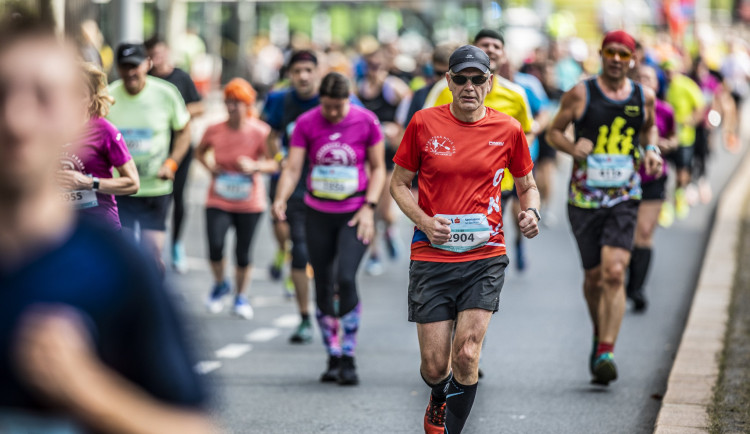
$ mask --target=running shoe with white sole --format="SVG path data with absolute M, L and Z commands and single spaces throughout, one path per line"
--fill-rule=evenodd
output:
M 182 242 L 175 242 L 172 248 L 172 268 L 180 274 L 185 274 L 189 271 L 189 267 L 187 261 L 186 254 Z
M 248 320 L 252 319 L 254 316 L 254 312 L 249 302 L 246 297 L 242 295 L 238 295 L 235 299 L 233 310 L 233 314 L 243 319 Z
M 224 304 L 222 300 L 224 296 L 230 293 L 230 287 L 228 282 L 225 280 L 219 284 L 215 284 L 208 298 L 207 303 L 207 307 L 210 313 L 216 314 L 222 312 Z

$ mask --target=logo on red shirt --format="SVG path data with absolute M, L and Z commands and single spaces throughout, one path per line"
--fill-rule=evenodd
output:
M 434 155 L 447 156 L 451 156 L 455 154 L 455 146 L 452 140 L 446 137 L 440 136 L 434 136 L 428 140 L 425 147 L 425 151 Z
M 460 222 L 460 218 L 456 217 L 454 220 L 454 223 L 459 224 Z

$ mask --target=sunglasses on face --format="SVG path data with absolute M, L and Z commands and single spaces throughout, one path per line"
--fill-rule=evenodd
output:
M 471 79 L 472 84 L 477 86 L 484 84 L 488 80 L 488 76 L 484 75 L 471 76 L 457 75 L 452 75 L 451 78 L 452 81 L 459 86 L 464 85 Z
M 621 61 L 628 61 L 632 58 L 632 54 L 628 51 L 622 51 L 616 50 L 612 48 L 608 48 L 603 51 L 603 55 L 609 59 L 613 59 L 617 54 Z

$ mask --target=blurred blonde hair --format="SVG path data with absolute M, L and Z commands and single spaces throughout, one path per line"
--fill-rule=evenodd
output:
M 91 101 L 89 107 L 89 115 L 93 118 L 104 118 L 109 112 L 110 106 L 116 102 L 108 93 L 107 80 L 106 74 L 100 70 L 98 66 L 92 63 L 86 62 L 81 62 L 81 68 L 84 74 L 85 82 L 88 93 L 91 97 Z

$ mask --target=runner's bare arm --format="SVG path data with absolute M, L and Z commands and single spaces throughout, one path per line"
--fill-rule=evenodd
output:
M 174 131 L 174 139 L 172 151 L 168 158 L 161 167 L 157 175 L 160 179 L 173 179 L 177 168 L 172 166 L 179 165 L 186 154 L 190 146 L 190 122 L 188 122 L 182 130 Z M 169 164 L 171 159 L 173 164 Z
M 421 231 L 425 233 L 430 241 L 435 244 L 443 244 L 449 240 L 450 234 L 450 221 L 446 219 L 428 216 L 419 206 L 411 192 L 411 184 L 416 173 L 408 170 L 396 164 L 393 173 L 390 186 L 390 191 L 392 196 L 402 211 Z
M 540 204 L 540 197 L 538 188 L 531 172 L 525 176 L 514 179 L 520 204 L 521 211 L 518 217 L 520 232 L 527 238 L 532 238 L 539 234 L 538 222 L 535 214 L 531 211 L 527 211 L 530 207 L 539 210 Z
M 120 176 L 117 178 L 112 178 L 100 179 L 100 184 L 99 191 L 102 193 L 116 195 L 130 195 L 138 192 L 140 185 L 140 181 L 136 166 L 133 160 L 131 159 L 124 164 L 116 168 Z
M 585 108 L 586 100 L 586 94 L 585 83 L 579 83 L 574 87 L 563 95 L 559 111 L 552 122 L 545 137 L 548 143 L 556 149 L 569 154 L 577 159 L 584 159 L 590 153 L 593 148 L 591 141 L 582 138 L 575 142 L 571 141 L 566 135 L 565 132 L 569 124 L 582 115 Z
M 272 213 L 275 218 L 283 221 L 287 219 L 285 214 L 287 202 L 294 190 L 300 178 L 305 159 L 308 151 L 303 147 L 290 146 L 286 165 L 283 169 L 278 183 L 276 195 L 272 207 Z
M 640 143 L 644 146 L 651 145 L 658 146 L 659 142 L 659 134 L 658 129 L 655 123 L 655 94 L 651 89 L 643 88 L 645 99 L 645 116 L 644 123 L 640 132 Z M 646 172 L 650 175 L 656 175 L 661 173 L 663 161 L 661 156 L 656 152 L 652 150 L 646 150 L 644 157 L 643 164 L 645 164 Z
M 188 111 L 193 119 L 202 115 L 205 111 L 205 107 L 203 101 L 195 101 L 197 102 L 188 103 L 186 106 Z
M 195 159 L 200 163 L 212 174 L 217 174 L 217 168 L 214 161 L 208 161 L 207 155 L 211 147 L 207 142 L 201 141 L 195 151 Z
M 267 145 L 267 141 L 266 139 L 261 147 L 262 152 L 255 161 L 247 157 L 242 158 L 242 160 L 238 160 L 238 165 L 239 163 L 244 173 L 251 174 L 257 172 L 269 174 L 278 172 L 280 169 L 279 163 L 273 157 L 273 153 L 271 155 Z
M 91 347 L 90 339 L 86 335 L 85 328 L 76 317 L 67 312 L 58 310 L 53 312 L 27 314 L 19 328 L 16 360 L 23 377 L 50 401 L 70 410 L 81 420 L 96 431 L 126 433 L 150 433 L 179 432 L 185 434 L 200 434 L 217 432 L 207 416 L 198 410 L 179 407 L 159 401 L 100 361 Z
M 98 191 L 105 194 L 124 195 L 135 194 L 139 188 L 139 176 L 134 162 L 131 160 L 116 168 L 120 176 L 116 178 L 103 178 L 99 180 L 100 182 Z M 84 174 L 76 170 L 57 170 L 56 177 L 59 186 L 64 189 L 69 191 L 82 190 L 92 190 L 94 186 L 94 178 Z
M 267 137 L 266 146 L 270 156 L 275 157 L 280 151 L 280 132 L 276 130 L 272 129 Z
M 378 202 L 385 184 L 386 174 L 384 152 L 384 141 L 381 141 L 376 144 L 367 148 L 367 160 L 370 170 L 370 175 L 366 192 L 366 203 L 355 214 L 349 222 L 350 226 L 357 226 L 357 237 L 365 244 L 369 244 L 375 233 L 374 210 L 369 204 Z

